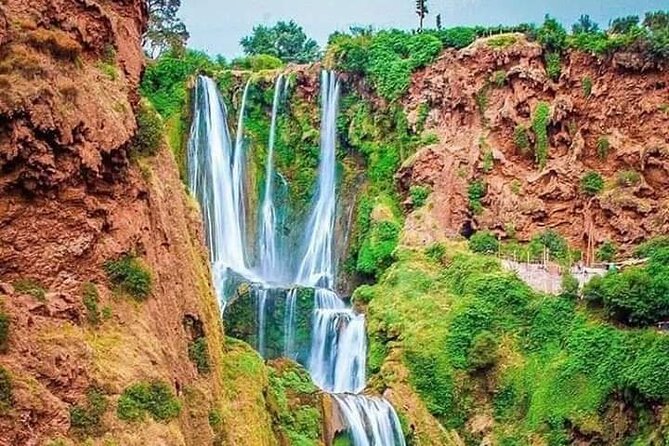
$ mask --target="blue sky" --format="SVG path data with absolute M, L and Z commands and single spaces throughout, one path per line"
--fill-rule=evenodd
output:
M 255 24 L 272 24 L 279 20 L 293 19 L 303 26 L 306 32 L 322 45 L 330 34 L 337 30 L 344 31 L 353 25 L 372 25 L 376 28 L 394 28 L 411 29 L 417 27 L 417 18 L 414 13 L 415 0 L 182 0 L 181 15 L 191 35 L 189 46 L 213 54 L 221 54 L 229 58 L 241 55 L 240 39 L 251 32 Z M 669 3 L 665 0 L 441 0 L 428 0 L 430 14 L 426 23 L 433 27 L 437 13 L 441 13 L 444 26 L 514 24 L 525 22 L 540 23 L 547 12 L 569 26 L 582 14 L 588 14 L 601 25 L 606 25 L 611 18 L 633 14 L 643 15 L 645 11 L 667 9 Z

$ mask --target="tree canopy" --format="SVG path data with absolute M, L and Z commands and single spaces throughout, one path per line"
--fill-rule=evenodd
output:
M 189 37 L 189 34 L 183 22 L 177 17 L 177 13 L 181 5 L 181 0 L 146 0 L 149 16 L 149 23 L 147 33 L 144 35 L 143 46 L 145 50 L 150 57 L 156 58 L 170 50 L 183 50 Z
M 316 41 L 308 37 L 301 26 L 300 26 L 292 20 L 288 22 L 281 21 L 271 27 L 260 25 L 253 28 L 252 34 L 243 38 L 240 42 L 246 55 L 260 55 L 262 54 L 274 56 L 285 62 L 305 63 L 309 63 L 318 59 L 320 55 L 320 50 Z

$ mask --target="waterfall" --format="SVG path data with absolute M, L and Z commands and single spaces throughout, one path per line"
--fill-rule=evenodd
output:
M 205 224 L 215 283 L 219 300 L 224 304 L 225 298 L 223 291 L 227 281 L 234 273 L 247 277 L 251 275 L 247 267 L 244 244 L 243 229 L 244 220 L 240 212 L 242 205 L 236 194 L 241 194 L 242 186 L 241 167 L 237 168 L 238 175 L 234 176 L 235 168 L 234 164 L 237 159 L 242 162 L 242 144 L 239 138 L 239 156 L 234 156 L 234 151 L 227 123 L 227 109 L 219 94 L 215 83 L 212 79 L 200 76 L 197 80 L 194 99 L 194 115 L 188 145 L 189 169 L 189 181 L 192 191 L 200 203 Z M 241 111 L 246 106 L 242 103 Z
M 276 133 L 279 105 L 284 87 L 283 76 L 282 74 L 277 77 L 275 82 L 267 157 L 266 162 L 265 184 L 264 193 L 261 210 L 261 223 L 259 240 L 260 250 L 260 267 L 259 276 L 266 280 L 275 282 L 279 280 L 281 275 L 280 269 L 277 264 L 277 245 L 276 222 L 276 211 L 274 203 L 274 178 L 275 174 L 274 165 L 274 149 L 276 138 Z
M 290 272 L 290 281 L 314 290 L 310 355 L 302 359 L 316 384 L 325 391 L 334 394 L 334 400 L 354 446 L 405 446 L 397 414 L 386 400 L 361 394 L 366 384 L 365 372 L 367 347 L 364 315 L 355 313 L 334 291 L 335 273 L 334 247 L 336 204 L 336 124 L 340 86 L 336 73 L 323 71 L 321 77 L 321 126 L 320 157 L 314 201 L 303 231 L 304 235 L 294 272 L 287 267 L 294 261 L 278 249 L 282 241 L 277 230 L 277 212 L 274 202 L 274 179 L 281 176 L 274 168 L 274 150 L 280 100 L 289 87 L 281 74 L 275 81 L 266 166 L 265 182 L 260 211 L 258 242 L 259 249 L 258 264 L 252 269 L 248 267 L 243 236 L 245 227 L 244 208 L 245 154 L 243 132 L 243 122 L 249 84 L 245 86 L 237 129 L 236 142 L 233 149 L 226 121 L 226 110 L 211 79 L 199 77 L 195 94 L 194 117 L 189 144 L 189 178 L 192 190 L 201 204 L 211 251 L 217 290 L 222 290 L 228 272 L 232 271 L 255 283 L 253 290 L 256 301 L 257 349 L 264 357 L 271 353 L 266 336 L 276 337 L 276 330 L 266 332 L 267 307 L 273 308 L 278 296 L 285 296 L 285 308 L 280 324 L 283 334 L 283 356 L 296 358 L 295 338 L 297 289 L 286 281 Z

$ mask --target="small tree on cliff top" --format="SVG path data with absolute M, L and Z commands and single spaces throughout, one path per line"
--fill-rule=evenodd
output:
M 146 2 L 149 15 L 149 20 L 148 29 L 143 39 L 143 46 L 148 55 L 153 58 L 156 58 L 170 50 L 175 51 L 183 50 L 189 37 L 189 34 L 183 22 L 176 16 L 181 5 L 181 0 L 148 0 Z
M 427 0 L 416 0 L 416 14 L 418 15 L 419 19 L 419 30 L 423 30 L 423 25 L 425 17 L 429 14 L 429 11 L 427 5 Z
M 246 55 L 259 55 L 263 54 L 275 56 L 285 62 L 307 63 L 315 61 L 319 56 L 319 48 L 317 42 L 306 35 L 302 27 L 291 21 L 287 22 L 281 21 L 271 27 L 260 25 L 253 28 L 252 34 L 243 38 L 240 43 Z

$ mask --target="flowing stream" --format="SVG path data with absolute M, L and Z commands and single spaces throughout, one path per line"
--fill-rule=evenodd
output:
M 270 133 L 267 156 L 264 192 L 259 211 L 258 258 L 255 266 L 249 266 L 245 234 L 244 195 L 246 151 L 244 147 L 243 123 L 249 85 L 244 90 L 234 147 L 227 126 L 227 111 L 212 79 L 198 77 L 194 103 L 194 115 L 189 143 L 189 177 L 191 189 L 201 204 L 210 249 L 216 288 L 223 307 L 231 281 L 244 278 L 254 284 L 258 331 L 256 349 L 266 358 L 266 307 L 275 294 L 286 298 L 282 328 L 284 335 L 283 356 L 296 358 L 295 340 L 297 285 L 314 289 L 310 353 L 304 362 L 314 382 L 324 391 L 332 393 L 353 446 L 404 446 L 405 442 L 396 412 L 385 399 L 362 395 L 366 382 L 366 340 L 364 315 L 356 314 L 334 291 L 335 273 L 334 247 L 336 206 L 336 123 L 340 85 L 336 73 L 323 70 L 321 78 L 321 147 L 316 189 L 311 211 L 302 231 L 304 235 L 301 245 L 296 250 L 301 253 L 294 271 L 289 271 L 292 260 L 278 248 L 283 242 L 277 230 L 274 183 L 276 172 L 273 158 L 280 103 L 286 95 L 287 83 L 281 74 L 275 81 Z

